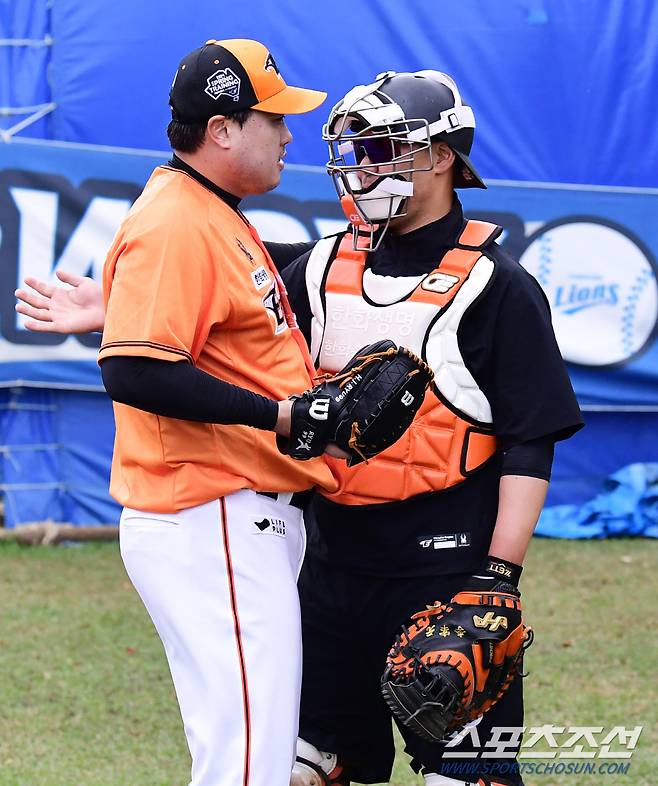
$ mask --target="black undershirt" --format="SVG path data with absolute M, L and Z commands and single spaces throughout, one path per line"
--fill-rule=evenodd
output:
M 277 404 L 265 397 L 217 378 L 183 361 L 174 362 L 144 357 L 113 356 L 101 361 L 101 374 L 106 391 L 114 401 L 165 417 L 201 422 L 223 424 L 240 424 L 266 430 L 273 430 L 278 414 Z
M 273 431 L 278 415 L 278 406 L 275 401 L 210 375 L 184 361 L 177 362 L 141 357 L 115 356 L 101 361 L 101 373 L 106 390 L 113 400 L 161 416 L 193 421 L 223 424 L 240 424 Z M 240 199 L 218 187 L 174 154 L 167 166 L 184 172 L 192 177 L 239 213 Z

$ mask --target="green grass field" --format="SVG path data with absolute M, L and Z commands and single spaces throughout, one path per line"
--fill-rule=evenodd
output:
M 0 554 L 0 786 L 184 786 L 188 781 L 189 761 L 171 682 L 156 634 L 124 572 L 116 544 L 98 544 L 70 547 L 22 547 L 1 543 Z M 536 630 L 536 640 L 526 659 L 527 726 L 645 726 L 627 775 L 538 775 L 526 777 L 526 786 L 584 786 L 595 783 L 634 786 L 654 786 L 658 781 L 658 731 L 656 721 L 658 642 L 656 616 L 658 543 L 649 541 L 575 542 L 534 540 L 522 584 L 527 619 Z M 400 753 L 391 783 L 401 786 L 419 784 Z

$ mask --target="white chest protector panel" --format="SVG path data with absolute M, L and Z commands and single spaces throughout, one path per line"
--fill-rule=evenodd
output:
M 311 354 L 316 364 L 326 372 L 338 372 L 361 347 L 387 337 L 421 356 L 425 345 L 424 357 L 435 373 L 435 384 L 442 397 L 458 410 L 479 423 L 492 423 L 491 406 L 466 367 L 458 345 L 457 334 L 462 317 L 467 309 L 484 290 L 494 271 L 494 263 L 482 255 L 474 266 L 468 278 L 439 317 L 437 305 L 400 299 L 410 296 L 426 276 L 399 277 L 379 276 L 365 269 L 362 286 L 366 298 L 348 294 L 325 292 L 326 311 L 323 307 L 321 287 L 327 265 L 335 245 L 341 238 L 328 238 L 318 242 L 312 252 L 306 270 L 306 284 L 313 316 L 311 328 Z

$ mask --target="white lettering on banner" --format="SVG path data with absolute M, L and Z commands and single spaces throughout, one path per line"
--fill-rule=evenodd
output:
M 305 242 L 312 239 L 306 227 L 295 217 L 287 213 L 272 210 L 250 209 L 244 211 L 245 215 L 252 224 L 257 227 L 259 235 L 263 240 L 288 243 Z
M 57 213 L 59 198 L 56 193 L 17 188 L 11 188 L 10 193 L 20 215 L 19 246 L 16 286 L 22 286 L 24 278 L 29 275 L 45 280 L 50 280 L 53 270 L 54 251 Z
M 509 223 L 509 249 L 540 282 L 550 301 L 558 341 L 567 361 L 596 368 L 626 363 L 640 357 L 655 336 L 658 319 L 658 275 L 653 253 L 655 233 L 636 235 L 620 222 L 603 217 L 574 215 L 547 222 L 526 220 L 519 213 L 496 214 L 476 211 L 470 217 Z M 63 174 L 58 160 L 52 160 L 47 172 L 21 169 L 12 159 L 12 148 L 4 146 L 8 165 L 0 170 L 0 272 L 5 293 L 9 293 L 29 275 L 52 282 L 57 268 L 99 278 L 106 251 L 118 226 L 139 193 L 143 173 L 136 168 L 134 182 L 93 177 L 98 169 L 93 164 L 89 171 L 94 179 L 74 184 Z M 374 308 L 356 309 L 337 294 L 330 310 L 321 360 L 326 370 L 337 370 L 364 344 L 387 336 L 412 348 L 423 336 L 427 322 L 423 309 L 404 304 L 396 309 Z M 250 202 L 247 214 L 264 238 L 275 241 L 299 242 L 346 228 L 339 206 L 330 198 L 298 199 L 280 193 L 263 195 Z M 25 331 L 23 317 L 15 315 L 13 296 L 6 294 L 0 303 L 0 351 L 4 359 L 45 360 L 93 358 L 92 336 L 69 338 Z M 265 305 L 271 307 L 276 330 L 285 329 L 274 297 Z M 620 198 L 620 211 L 605 208 L 606 215 L 624 215 Z M 564 194 L 564 209 L 571 207 L 570 194 Z M 71 162 L 78 153 L 70 152 Z
M 82 218 L 70 236 L 60 257 L 55 264 L 55 251 L 57 216 L 60 200 L 56 193 L 13 187 L 10 192 L 20 215 L 20 227 L 16 286 L 21 286 L 27 274 L 48 281 L 56 281 L 54 273 L 58 268 L 84 276 L 92 272 L 92 277 L 100 280 L 107 251 L 118 228 L 130 208 L 130 200 L 95 197 L 90 202 Z M 23 318 L 17 320 L 17 326 L 22 326 Z
M 25 318 L 15 312 L 14 289 L 24 286 L 24 279 L 30 276 L 62 286 L 53 274 L 59 268 L 83 275 L 90 275 L 99 279 L 107 251 L 117 229 L 139 192 L 139 185 L 113 180 L 92 179 L 75 186 L 62 175 L 9 169 L 0 169 L 0 218 L 2 238 L 0 250 L 0 356 L 3 362 L 78 361 L 96 362 L 99 335 L 85 335 L 68 336 L 28 331 L 24 326 Z M 71 381 L 77 380 L 78 370 L 71 370 Z M 28 371 L 42 376 L 44 370 Z M 86 370 L 85 385 L 90 378 Z

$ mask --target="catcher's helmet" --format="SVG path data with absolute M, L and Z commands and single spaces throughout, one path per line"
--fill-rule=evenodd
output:
M 328 143 L 330 158 L 327 167 L 348 217 L 358 232 L 358 226 L 369 225 L 373 239 L 376 226 L 384 230 L 391 219 L 405 214 L 407 199 L 413 195 L 413 172 L 432 169 L 432 140 L 443 140 L 455 153 L 454 186 L 462 188 L 473 187 L 486 188 L 469 158 L 476 123 L 471 108 L 463 104 L 457 85 L 448 75 L 437 71 L 426 70 L 413 73 L 386 72 L 379 75 L 374 83 L 353 88 L 333 108 L 323 130 L 323 139 Z

